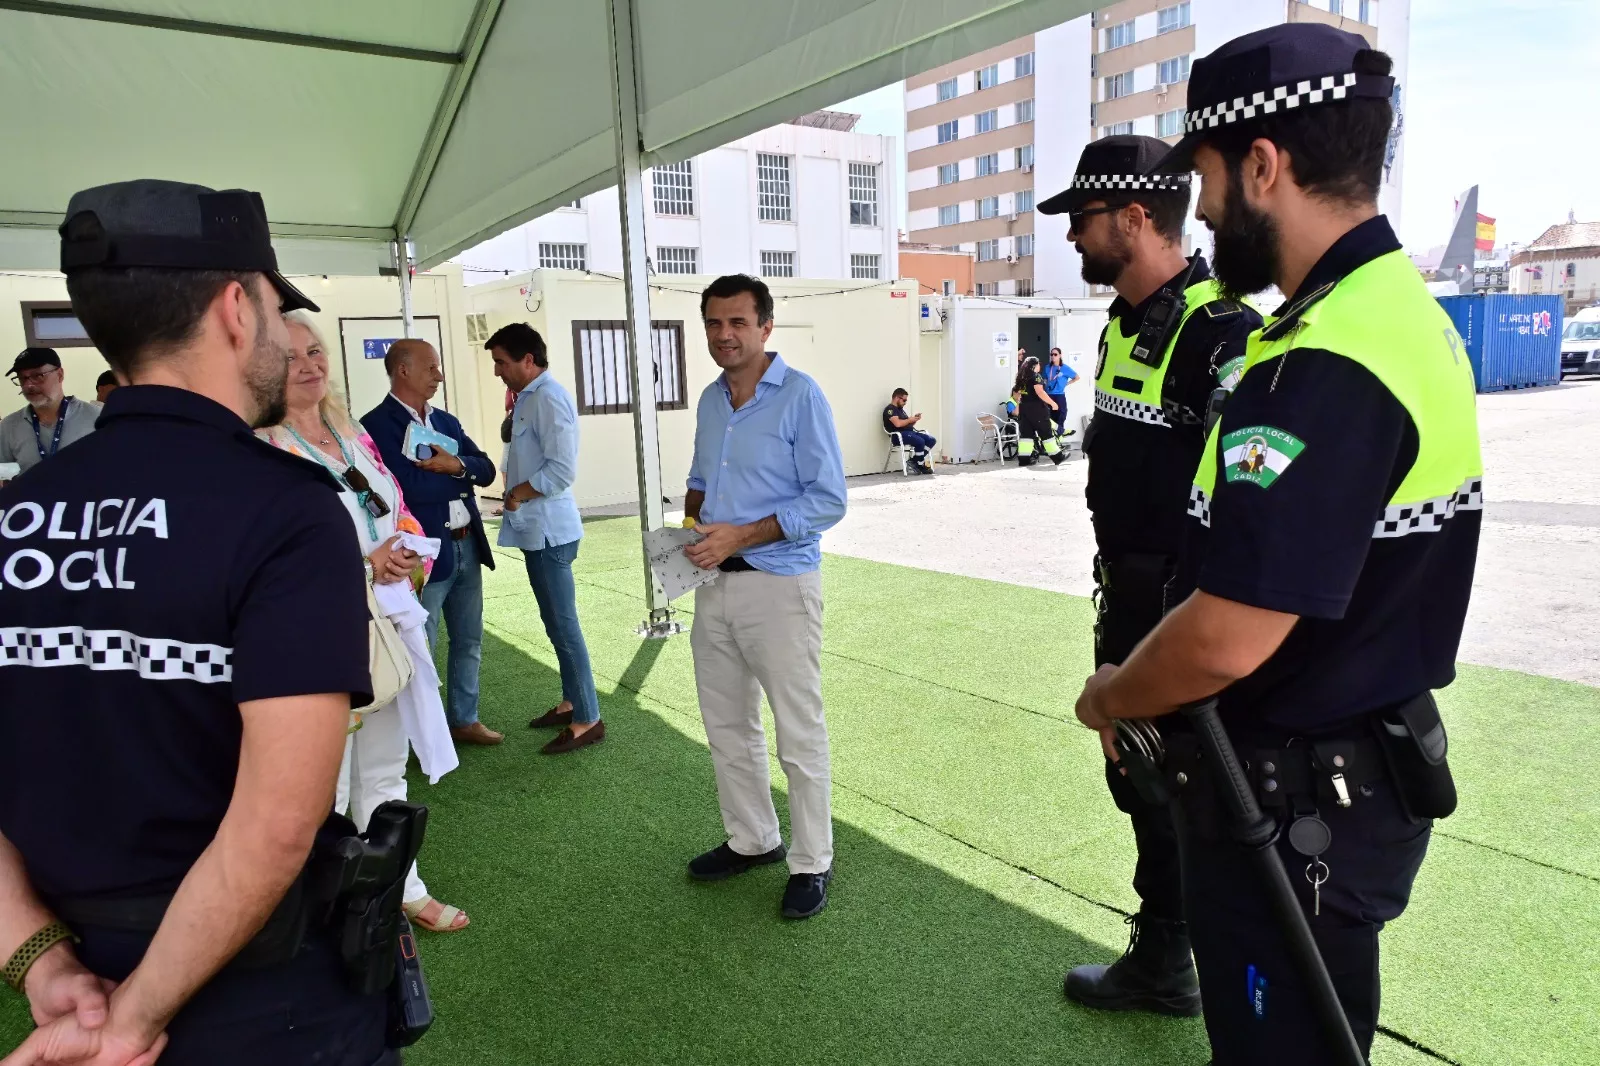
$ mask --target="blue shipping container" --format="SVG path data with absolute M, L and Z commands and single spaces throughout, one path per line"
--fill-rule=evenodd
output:
M 1479 392 L 1553 385 L 1560 383 L 1560 339 L 1563 322 L 1563 301 L 1559 295 L 1519 295 L 1490 293 L 1438 298 L 1464 342 Z

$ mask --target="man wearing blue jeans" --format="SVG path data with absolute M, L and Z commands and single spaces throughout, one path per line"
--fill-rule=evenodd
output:
M 430 647 L 437 644 L 441 616 L 449 633 L 446 712 L 453 739 L 458 743 L 486 746 L 501 744 L 504 735 L 480 723 L 478 714 L 482 635 L 482 566 L 495 567 L 473 490 L 494 484 L 494 462 L 467 436 L 456 417 L 430 405 L 444 378 L 438 354 L 427 341 L 408 339 L 394 342 L 384 359 L 391 386 L 390 396 L 360 419 L 401 488 L 406 502 L 428 536 L 441 540 L 441 552 L 419 597 L 428 614 L 426 632 Z M 455 439 L 459 448 L 456 455 L 429 447 L 426 455 L 406 455 L 404 443 L 407 431 L 416 423 Z
M 530 722 L 530 728 L 561 727 L 561 732 L 541 750 L 549 755 L 570 752 L 605 739 L 587 647 L 577 614 L 572 568 L 584 530 L 571 489 L 575 476 L 578 450 L 577 409 L 570 393 L 548 373 L 547 347 L 541 335 L 525 323 L 513 323 L 498 330 L 485 345 L 492 355 L 496 375 L 517 394 L 507 461 L 507 489 L 499 545 L 521 549 L 546 633 L 558 657 L 563 701 Z

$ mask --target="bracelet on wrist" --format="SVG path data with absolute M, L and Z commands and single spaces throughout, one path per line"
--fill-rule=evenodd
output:
M 26 975 L 33 964 L 47 951 L 61 941 L 69 940 L 75 943 L 80 940 L 66 925 L 57 920 L 53 920 L 22 943 L 4 965 L 3 976 L 7 984 L 21 993 Z

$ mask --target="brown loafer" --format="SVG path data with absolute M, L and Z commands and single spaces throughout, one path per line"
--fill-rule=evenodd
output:
M 572 710 L 560 711 L 558 706 L 552 708 L 544 714 L 531 720 L 528 728 L 535 729 L 564 727 L 571 724 L 573 714 Z
M 468 726 L 451 728 L 450 732 L 454 742 L 478 746 L 492 746 L 499 745 L 504 739 L 503 734 L 487 728 L 480 722 L 475 722 Z
M 580 735 L 575 735 L 570 727 L 564 729 L 540 750 L 545 754 L 558 754 L 567 753 L 602 741 L 606 735 L 603 721 L 597 721 L 594 725 Z

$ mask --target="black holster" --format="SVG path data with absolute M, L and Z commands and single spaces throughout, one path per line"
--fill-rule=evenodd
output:
M 1098 554 L 1095 563 L 1097 617 L 1095 625 L 1095 646 L 1096 666 L 1123 662 L 1142 638 L 1157 625 L 1170 607 L 1176 567 L 1173 558 L 1162 554 L 1131 553 L 1118 555 Z
M 1432 693 L 1426 691 L 1407 702 L 1373 716 L 1372 728 L 1388 765 L 1403 807 L 1413 823 L 1448 817 L 1458 806 L 1457 790 L 1447 760 L 1448 741 L 1446 731 Z

